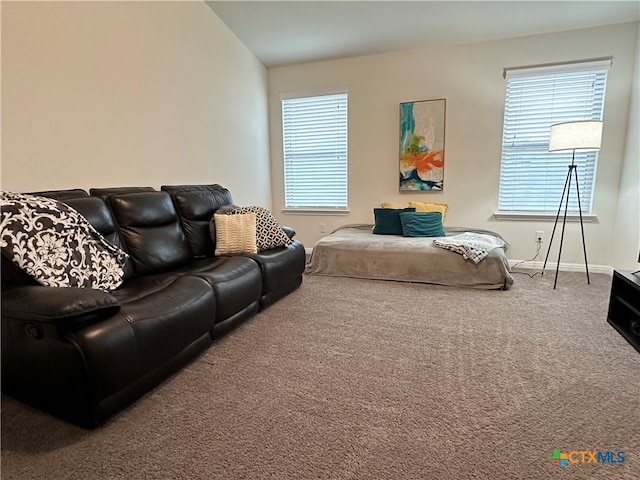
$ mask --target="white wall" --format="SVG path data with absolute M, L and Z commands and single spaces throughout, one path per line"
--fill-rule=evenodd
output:
M 620 25 L 473 44 L 423 49 L 269 69 L 269 87 L 273 207 L 281 222 L 293 226 L 307 247 L 311 247 L 322 235 L 318 224 L 326 223 L 328 232 L 345 223 L 373 223 L 372 209 L 382 201 L 406 202 L 412 200 L 447 202 L 450 207 L 446 225 L 486 228 L 499 232 L 511 243 L 510 258 L 523 259 L 532 257 L 535 251 L 534 235 L 537 230 L 543 230 L 548 241 L 554 222 L 532 221 L 497 221 L 492 217 L 497 205 L 505 83 L 502 77 L 503 68 L 610 56 L 614 58 L 608 81 L 603 140 L 594 201 L 594 211 L 598 216 L 598 223 L 585 224 L 589 264 L 611 265 L 611 251 L 616 249 L 612 234 L 616 220 L 621 171 L 624 156 L 632 77 L 638 34 L 637 22 Z M 284 207 L 280 99 L 280 93 L 324 91 L 347 87 L 349 92 L 349 205 L 351 213 L 347 216 L 286 215 L 279 212 Z M 444 191 L 421 193 L 398 192 L 398 111 L 400 102 L 446 97 L 446 125 Z M 567 225 L 562 262 L 583 264 L 579 222 Z M 633 226 L 621 227 L 621 235 L 639 227 L 637 217 Z
M 2 2 L 2 189 L 17 191 L 71 188 L 188 183 L 219 183 L 229 187 L 237 203 L 271 206 L 268 137 L 267 71 L 204 2 Z
M 616 220 L 611 253 L 611 263 L 613 267 L 621 269 L 638 270 L 640 266 L 637 262 L 640 246 L 640 23 L 639 23 L 634 75 L 627 129 L 627 139 L 619 191 Z

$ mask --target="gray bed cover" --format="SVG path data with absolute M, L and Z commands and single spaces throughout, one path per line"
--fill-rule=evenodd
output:
M 356 224 L 344 226 L 318 241 L 314 247 L 310 260 L 306 268 L 307 274 L 412 282 L 484 289 L 509 289 L 513 282 L 505 252 L 508 247 L 494 249 L 481 261 L 477 264 L 465 259 L 459 254 L 433 245 L 433 240 L 440 237 L 404 237 L 397 235 L 380 235 L 371 233 L 373 225 Z M 497 233 L 485 230 L 459 227 L 445 227 L 445 233 L 450 236 L 465 232 L 483 233 L 502 238 Z

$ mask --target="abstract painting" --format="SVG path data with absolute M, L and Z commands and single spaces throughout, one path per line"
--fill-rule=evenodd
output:
M 400 134 L 399 185 L 401 191 L 441 191 L 443 187 L 444 159 L 445 109 L 445 99 L 419 101 L 400 103 Z

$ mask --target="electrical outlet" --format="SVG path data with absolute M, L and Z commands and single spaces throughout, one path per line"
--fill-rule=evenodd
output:
M 542 243 L 543 241 L 544 232 L 542 231 L 536 231 L 535 238 L 536 243 Z
M 319 224 L 320 232 L 321 233 L 326 233 L 326 225 L 325 223 L 321 223 Z

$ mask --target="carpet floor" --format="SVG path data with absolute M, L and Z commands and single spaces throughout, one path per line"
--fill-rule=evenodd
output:
M 553 277 L 518 275 L 510 291 L 488 291 L 354 279 L 306 276 L 301 288 L 231 333 L 180 372 L 101 428 L 90 432 L 58 420 L 7 397 L 2 397 L 2 479 L 451 479 L 633 479 L 640 477 L 640 355 L 606 321 L 611 277 L 592 274 L 592 285 L 586 285 L 584 274 L 561 272 L 557 291 L 552 289 Z M 560 453 L 600 451 L 611 460 L 623 451 L 624 463 L 582 462 L 580 453 L 561 468 L 549 460 L 556 448 Z

